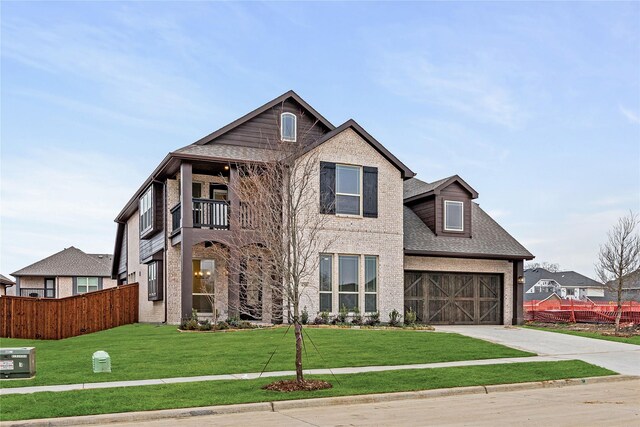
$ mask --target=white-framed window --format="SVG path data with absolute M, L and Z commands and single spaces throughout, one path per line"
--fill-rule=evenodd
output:
M 360 216 L 362 211 L 362 168 L 359 166 L 341 165 L 337 164 L 336 169 L 336 214 L 353 215 Z
M 215 281 L 215 260 L 211 259 L 193 259 L 192 262 L 193 276 L 192 305 L 194 309 L 201 313 L 212 313 L 212 301 L 214 301 Z
M 152 217 L 153 211 L 153 205 L 152 188 L 149 188 L 145 194 L 140 198 L 139 204 L 140 226 L 140 235 L 151 229 L 153 225 Z
M 297 120 L 296 116 L 292 113 L 285 112 L 281 114 L 281 137 L 282 141 L 296 142 L 297 130 Z
M 364 311 L 372 313 L 377 311 L 377 291 L 378 263 L 378 258 L 375 256 L 364 256 L 365 264 L 365 273 L 364 296 L 364 303 L 365 307 Z
M 319 308 L 321 312 L 323 311 L 330 312 L 332 311 L 333 283 L 333 256 L 330 254 L 320 254 L 320 263 L 319 268 L 320 272 L 319 283 Z
M 339 308 L 346 307 L 348 311 L 353 311 L 358 308 L 359 292 L 359 255 L 339 255 L 338 260 L 338 302 Z
M 96 277 L 76 277 L 76 293 L 81 294 L 85 293 L 99 290 L 99 279 Z
M 451 201 L 447 200 L 444 202 L 445 210 L 445 223 L 444 227 L 445 231 L 464 231 L 463 221 L 464 211 L 464 203 L 460 201 Z
M 162 275 L 160 270 L 162 265 L 161 261 L 154 261 L 147 265 L 148 271 L 147 270 L 148 292 L 148 300 L 153 301 L 157 301 L 162 299 L 163 293 L 162 285 L 161 281 Z

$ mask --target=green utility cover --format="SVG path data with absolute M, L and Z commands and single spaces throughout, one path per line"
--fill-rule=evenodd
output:
M 23 347 L 21 348 L 0 348 L 0 379 L 26 378 L 30 378 L 34 376 L 36 372 L 35 363 L 35 347 Z
M 104 351 L 97 351 L 92 355 L 93 369 L 93 373 L 100 373 L 104 372 L 111 373 L 111 362 L 110 357 L 108 353 Z

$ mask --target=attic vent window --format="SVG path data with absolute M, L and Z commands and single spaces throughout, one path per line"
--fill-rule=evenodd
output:
M 445 231 L 454 231 L 459 232 L 464 231 L 463 220 L 463 202 L 459 201 L 448 201 L 448 200 L 444 202 L 445 204 L 445 225 L 444 227 Z
M 283 141 L 296 142 L 297 123 L 296 116 L 291 113 L 281 113 L 281 138 Z

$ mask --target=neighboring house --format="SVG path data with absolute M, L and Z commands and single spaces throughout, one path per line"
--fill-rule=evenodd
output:
M 525 301 L 539 301 L 544 300 L 554 293 L 562 299 L 566 299 L 585 300 L 590 299 L 594 301 L 599 300 L 605 297 L 605 286 L 601 283 L 574 271 L 551 272 L 543 268 L 525 269 Z
M 16 291 L 15 295 L 28 297 L 51 298 L 60 298 L 116 286 L 117 281 L 110 278 L 111 265 L 113 257 L 109 254 L 88 254 L 72 246 L 17 271 L 11 274 L 16 278 Z
M 392 310 L 414 309 L 423 323 L 505 324 L 522 323 L 523 261 L 534 257 L 473 201 L 479 194 L 457 175 L 428 184 L 415 178 L 413 172 L 352 119 L 336 127 L 291 91 L 192 144 L 169 153 L 134 194 L 116 218 L 117 230 L 111 277 L 121 283 L 140 282 L 139 320 L 177 324 L 195 308 L 201 313 L 211 312 L 206 303 L 208 295 L 216 295 L 216 309 L 222 318 L 239 315 L 264 322 L 282 322 L 278 301 L 271 301 L 264 283 L 244 283 L 244 274 L 225 274 L 227 260 L 248 269 L 253 261 L 218 256 L 220 248 L 227 251 L 234 233 L 246 233 L 241 216 L 241 203 L 228 185 L 238 178 L 238 168 L 249 162 L 259 163 L 271 157 L 264 138 L 273 137 L 308 144 L 308 152 L 318 156 L 313 191 L 317 193 L 318 207 L 310 210 L 327 220 L 318 238 L 330 245 L 324 253 L 318 253 L 318 268 L 305 288 L 302 303 L 312 316 L 323 310 L 336 314 L 341 306 L 364 313 L 379 312 L 384 322 Z M 252 300 L 252 315 L 238 312 L 239 302 Z M 303 133 L 312 139 L 311 144 L 302 137 Z
M 5 276 L 0 274 L 0 296 L 5 295 L 7 295 L 7 288 L 11 287 L 15 285 L 15 282 Z

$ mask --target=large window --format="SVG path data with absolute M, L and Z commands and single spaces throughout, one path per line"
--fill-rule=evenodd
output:
M 296 134 L 297 130 L 296 117 L 293 113 L 281 113 L 281 138 L 283 141 L 296 142 Z
M 76 293 L 79 294 L 95 291 L 99 290 L 99 279 L 96 277 L 76 277 Z
M 336 214 L 361 215 L 361 167 L 357 166 L 336 165 Z
M 320 311 L 332 312 L 332 271 L 333 255 L 321 254 L 320 257 L 320 281 L 319 285 L 320 303 Z
M 353 311 L 358 308 L 358 294 L 359 272 L 359 256 L 347 255 L 339 255 L 339 266 L 338 270 L 339 276 L 339 308 L 346 307 L 349 311 Z
M 201 313 L 213 313 L 213 308 L 212 306 L 214 301 L 215 261 L 211 259 L 210 260 L 204 259 L 197 259 L 192 261 L 193 275 L 193 309 L 194 309 Z
M 141 198 L 139 202 L 140 228 L 140 235 L 147 231 L 151 229 L 153 225 L 153 220 L 152 188 L 149 189 Z
M 377 269 L 377 256 L 365 256 L 365 312 L 377 312 L 377 278 L 378 274 Z
M 446 231 L 464 231 L 463 220 L 463 202 L 459 201 L 445 201 L 445 227 L 444 227 Z

